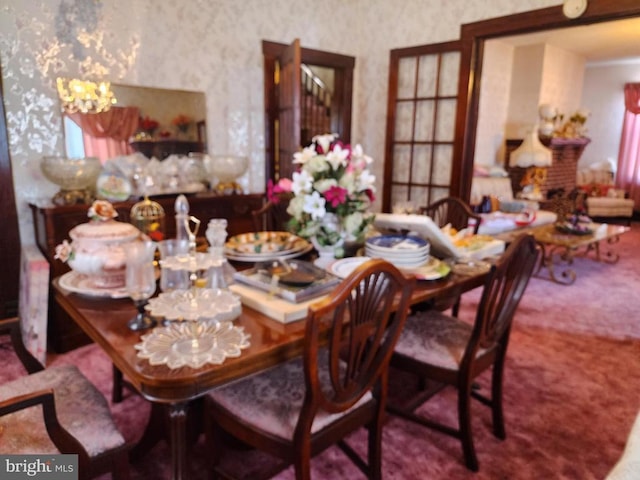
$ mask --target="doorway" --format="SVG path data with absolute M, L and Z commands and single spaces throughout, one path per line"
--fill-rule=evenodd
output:
M 308 144 L 315 135 L 326 133 L 337 133 L 342 142 L 349 143 L 351 134 L 351 118 L 352 104 L 354 57 L 300 47 L 299 39 L 289 45 L 263 40 L 265 104 L 265 177 L 276 181 L 282 177 L 290 177 L 293 170 L 292 155 Z

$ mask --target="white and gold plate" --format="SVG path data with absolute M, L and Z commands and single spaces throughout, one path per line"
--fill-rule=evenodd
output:
M 357 256 L 355 257 L 349 257 L 337 260 L 330 265 L 328 269 L 333 274 L 343 279 L 349 276 L 357 267 L 372 259 L 366 256 Z

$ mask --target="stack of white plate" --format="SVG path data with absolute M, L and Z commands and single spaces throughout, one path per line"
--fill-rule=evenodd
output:
M 373 258 L 381 258 L 401 268 L 414 268 L 423 265 L 429 258 L 430 246 L 429 242 L 421 238 L 414 236 L 399 235 L 385 235 L 368 238 L 365 244 L 365 256 Z

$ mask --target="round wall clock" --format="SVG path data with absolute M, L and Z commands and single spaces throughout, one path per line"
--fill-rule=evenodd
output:
M 583 14 L 586 10 L 588 5 L 588 0 L 565 0 L 563 6 L 563 14 L 568 18 L 577 18 Z

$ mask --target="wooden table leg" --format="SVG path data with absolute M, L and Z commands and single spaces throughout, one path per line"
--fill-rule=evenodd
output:
M 172 470 L 172 480 L 184 480 L 188 478 L 186 470 L 187 464 L 187 423 L 188 403 L 184 402 L 170 405 L 169 411 L 170 427 L 170 435 Z

